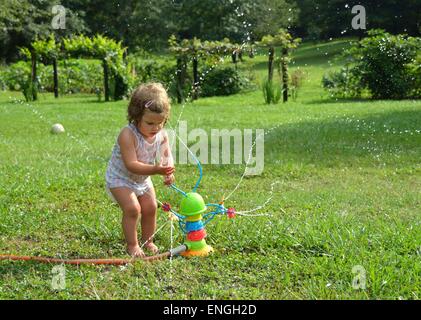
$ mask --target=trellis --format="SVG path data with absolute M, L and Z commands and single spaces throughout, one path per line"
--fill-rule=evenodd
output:
M 31 44 L 30 48 L 24 48 L 20 51 L 31 61 L 32 69 L 31 75 L 33 91 L 32 97 L 35 101 L 37 98 L 37 61 L 53 65 L 54 79 L 54 94 L 57 99 L 58 95 L 58 76 L 57 63 L 60 58 L 72 57 L 75 58 L 92 58 L 101 60 L 103 69 L 104 81 L 104 93 L 105 101 L 110 101 L 110 88 L 109 86 L 110 74 L 120 82 L 127 84 L 126 66 L 123 58 L 126 50 L 121 43 L 109 38 L 99 35 L 97 35 L 92 38 L 82 35 L 67 38 L 63 38 L 61 42 L 57 42 L 53 34 L 47 40 L 37 39 Z M 114 96 L 120 99 L 123 93 L 118 92 Z M 119 91 L 124 91 L 124 87 Z

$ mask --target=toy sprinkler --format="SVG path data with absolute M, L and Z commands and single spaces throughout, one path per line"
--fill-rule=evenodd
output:
M 203 173 L 200 161 L 191 153 L 192 157 L 196 160 L 200 175 L 192 191 L 192 192 L 187 193 L 175 186 L 175 183 L 169 186 L 183 196 L 179 208 L 179 212 L 174 211 L 169 203 L 162 203 L 161 207 L 165 212 L 169 212 L 176 217 L 181 231 L 183 232 L 185 239 L 184 244 L 187 250 L 180 253 L 183 257 L 193 257 L 197 256 L 201 257 L 209 255 L 214 250 L 211 246 L 207 244 L 205 239 L 207 235 L 205 227 L 216 215 L 226 215 L 230 218 L 234 218 L 236 213 L 234 208 L 226 208 L 224 205 L 224 197 L 218 204 L 212 203 L 206 204 L 200 194 L 196 192 L 202 179 Z M 208 208 L 212 208 L 214 211 L 206 212 Z
M 268 214 L 262 214 L 256 215 L 247 213 L 261 209 L 271 200 L 271 196 L 263 205 L 251 210 L 238 212 L 233 208 L 226 208 L 224 205 L 224 196 L 218 204 L 212 203 L 205 204 L 201 195 L 196 191 L 201 181 L 203 174 L 200 162 L 193 153 L 189 152 L 196 161 L 200 174 L 198 181 L 191 192 L 187 193 L 180 189 L 174 183 L 169 186 L 183 196 L 183 198 L 180 203 L 179 212 L 176 212 L 169 203 L 162 203 L 158 200 L 163 211 L 170 213 L 170 219 L 177 219 L 179 226 L 185 237 L 184 244 L 178 246 L 158 255 L 146 257 L 125 259 L 65 259 L 31 256 L 9 255 L 0 255 L 0 260 L 29 261 L 33 261 L 52 264 L 63 264 L 80 265 L 84 264 L 103 265 L 126 265 L 134 262 L 135 260 L 140 259 L 146 262 L 151 262 L 165 259 L 180 255 L 187 257 L 203 257 L 207 256 L 213 251 L 212 247 L 207 244 L 205 239 L 207 235 L 205 227 L 210 221 L 218 215 L 227 215 L 228 218 L 233 218 L 237 215 L 246 216 L 268 216 Z M 272 183 L 272 193 L 273 191 L 273 185 L 278 182 Z M 210 212 L 205 212 L 209 209 L 213 210 Z
M 206 256 L 214 250 L 205 242 L 206 234 L 205 226 L 217 215 L 227 214 L 228 218 L 233 218 L 236 214 L 234 208 L 224 208 L 224 198 L 217 204 L 210 203 L 206 205 L 201 195 L 196 192 L 202 178 L 203 174 L 201 165 L 198 159 L 192 154 L 196 161 L 200 172 L 200 176 L 191 193 L 186 193 L 173 184 L 169 186 L 183 196 L 180 206 L 180 212 L 174 211 L 169 203 L 160 203 L 163 210 L 172 214 L 178 221 L 180 228 L 185 236 L 185 243 L 166 252 L 154 256 L 138 258 L 144 261 L 149 262 L 166 259 L 175 256 L 181 255 L 185 257 Z M 11 255 L 0 255 L 0 260 L 29 261 L 33 261 L 52 264 L 63 264 L 80 265 L 84 264 L 105 265 L 126 265 L 135 261 L 135 258 L 127 259 L 66 259 L 42 257 Z M 205 213 L 209 208 L 213 208 L 213 211 Z

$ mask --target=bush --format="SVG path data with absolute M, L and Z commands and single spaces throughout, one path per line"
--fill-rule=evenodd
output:
M 66 59 L 68 60 L 59 61 L 58 67 L 59 87 L 59 91 L 61 94 L 74 93 L 89 93 L 102 94 L 103 90 L 103 69 L 100 60 L 84 59 Z M 48 80 L 44 86 L 46 91 L 52 92 L 53 88 L 52 68 L 49 65 L 50 71 Z
M 4 73 L 5 67 L 4 67 L 0 65 L 0 90 L 3 91 L 8 89 L 6 83 L 6 81 L 4 77 Z
M 59 61 L 58 67 L 59 87 L 60 94 L 73 93 L 95 93 L 102 92 L 103 82 L 102 68 L 100 62 L 95 60 L 68 59 L 70 60 Z M 0 77 L 2 84 L 6 89 L 14 91 L 21 91 L 28 90 L 28 87 L 31 82 L 31 67 L 30 62 L 21 61 L 4 68 L 0 73 Z M 53 92 L 53 71 L 51 65 L 46 66 L 41 63 L 37 63 L 37 78 L 40 92 Z
M 294 70 L 296 71 L 292 72 L 290 82 L 290 89 L 291 95 L 294 101 L 296 101 L 298 94 L 299 89 L 302 87 L 303 82 L 305 78 L 305 73 L 301 70 Z
M 11 90 L 20 91 L 25 84 L 31 76 L 31 69 L 30 64 L 26 62 L 21 61 L 14 64 L 9 67 L 3 69 L 1 73 L 1 77 L 7 89 Z
M 267 77 L 262 85 L 262 89 L 264 98 L 266 104 L 271 104 L 269 103 L 277 104 L 280 100 L 282 94 L 281 85 L 280 83 L 275 83 L 274 81 L 270 81 Z
M 417 57 L 414 62 L 408 65 L 410 74 L 414 83 L 413 89 L 411 91 L 409 96 L 417 98 L 421 97 L 421 52 L 419 53 L 418 53 Z
M 349 51 L 355 60 L 354 74 L 361 79 L 360 88 L 368 88 L 375 99 L 399 99 L 408 98 L 412 96 L 416 90 L 417 69 L 410 66 L 416 63 L 416 58 L 421 49 L 421 38 L 409 37 L 405 35 L 392 35 L 381 30 L 370 30 L 367 37 L 360 41 L 359 45 L 356 45 Z
M 2 79 L 3 85 L 6 89 L 18 91 L 21 91 L 27 101 L 31 101 L 33 98 L 33 96 L 37 94 L 39 86 L 32 83 L 31 74 L 31 68 L 30 63 L 21 61 L 15 64 L 14 64 L 8 68 L 6 68 L 1 72 L 0 77 Z M 38 83 L 42 76 L 43 72 L 40 69 L 38 76 Z
M 142 83 L 153 82 L 160 82 L 168 89 L 168 93 L 172 99 L 176 99 L 177 95 L 176 90 L 176 73 L 177 69 L 174 59 L 157 60 L 150 56 L 129 56 L 129 65 L 132 72 L 133 80 L 131 84 L 131 89 L 133 89 Z M 187 96 L 190 91 L 192 82 L 190 76 L 191 72 L 188 72 L 186 81 L 183 90 L 184 96 Z
M 166 60 L 162 61 L 151 60 L 137 60 L 134 64 L 137 79 L 143 83 L 151 81 L 158 81 L 168 83 L 172 81 L 175 75 L 171 72 L 174 70 L 174 63 Z
M 336 98 L 356 98 L 361 96 L 362 89 L 360 85 L 360 80 L 353 70 L 348 67 L 342 67 L 339 71 L 335 72 L 331 72 L 323 76 L 322 80 L 322 84 L 325 89 L 329 91 L 330 96 Z
M 220 68 L 211 69 L 204 77 L 200 84 L 200 95 L 204 97 L 213 96 L 225 96 L 234 94 L 238 93 L 249 85 L 249 80 L 245 76 L 241 75 L 238 71 L 231 67 L 224 67 Z

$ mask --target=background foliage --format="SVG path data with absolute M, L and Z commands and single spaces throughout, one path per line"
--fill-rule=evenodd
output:
M 363 4 L 367 10 L 367 28 L 382 28 L 391 33 L 407 33 L 411 35 L 420 35 L 421 2 L 417 0 L 395 1 L 397 0 L 373 0 L 350 2 L 345 0 L 220 0 L 215 5 L 215 0 L 161 0 L 149 1 L 113 0 L 109 1 L 95 0 L 64 0 L 60 2 L 67 10 L 66 30 L 55 30 L 58 37 L 83 32 L 89 36 L 100 34 L 123 41 L 123 46 L 128 47 L 131 53 L 140 49 L 149 51 L 165 49 L 169 35 L 175 34 L 180 38 L 198 38 L 212 40 L 219 40 L 226 37 L 237 43 L 259 40 L 265 35 L 276 32 L 280 28 L 286 28 L 296 37 L 307 39 L 327 39 L 331 37 L 352 36 L 361 36 L 362 32 L 351 29 L 352 5 Z M 51 28 L 51 7 L 57 3 L 53 0 L 0 0 L 0 40 L 4 45 L 0 47 L 0 59 L 11 61 L 18 59 L 17 47 L 28 46 L 35 36 L 47 36 Z

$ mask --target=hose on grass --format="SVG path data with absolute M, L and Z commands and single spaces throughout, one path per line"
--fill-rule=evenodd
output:
M 181 245 L 168 251 L 154 256 L 144 257 L 139 258 L 121 259 L 67 259 L 53 258 L 43 257 L 29 256 L 7 255 L 0 255 L 0 260 L 25 261 L 34 261 L 42 263 L 59 264 L 82 265 L 82 264 L 103 265 L 126 265 L 132 263 L 137 260 L 142 260 L 146 262 L 150 262 L 162 260 L 173 256 L 177 256 L 188 249 L 185 245 Z

